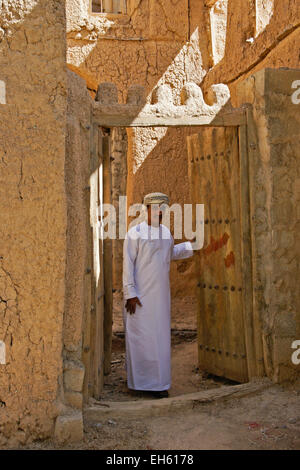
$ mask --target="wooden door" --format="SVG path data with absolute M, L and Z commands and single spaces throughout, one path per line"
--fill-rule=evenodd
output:
M 104 285 L 103 238 L 101 224 L 99 224 L 99 208 L 103 203 L 103 138 L 98 125 L 94 124 L 91 134 L 90 147 L 90 154 L 89 177 L 87 189 L 87 226 L 88 228 L 87 239 L 89 249 L 87 255 L 89 268 L 87 269 L 85 287 L 85 312 L 83 326 L 83 348 L 82 359 L 85 366 L 85 375 L 83 389 L 84 400 L 87 401 L 90 396 L 98 398 L 103 388 L 104 364 L 104 335 L 103 331 L 104 311 Z
M 112 239 L 108 238 L 103 239 L 103 264 L 104 286 L 104 321 L 103 325 L 104 337 L 104 357 L 103 361 L 104 369 L 104 375 L 108 375 L 111 371 L 112 332 L 113 318 L 113 314 L 112 307 L 113 309 L 112 278 L 112 265 L 113 261 L 112 244 Z M 104 134 L 102 138 L 103 146 L 103 203 L 108 204 L 112 204 L 112 180 L 111 167 L 110 144 L 110 129 L 103 129 Z M 103 211 L 101 215 L 102 234 L 104 237 L 103 215 Z
M 242 256 L 241 210 L 240 161 L 239 151 L 238 127 L 217 127 L 213 128 L 204 128 L 198 133 L 187 138 L 188 150 L 189 176 L 193 203 L 204 203 L 204 247 L 197 252 L 198 288 L 198 347 L 199 367 L 211 373 L 240 382 L 246 382 L 249 378 L 247 360 L 244 313 L 245 303 L 245 287 Z

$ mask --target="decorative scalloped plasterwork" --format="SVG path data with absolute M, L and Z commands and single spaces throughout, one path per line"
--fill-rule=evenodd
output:
M 228 115 L 230 112 L 234 114 L 238 111 L 233 109 L 230 102 L 230 91 L 226 84 L 220 84 L 212 85 L 208 93 L 208 99 L 212 104 L 210 105 L 205 102 L 201 88 L 194 83 L 188 82 L 183 87 L 180 94 L 180 105 L 175 105 L 171 88 L 169 85 L 165 84 L 159 86 L 153 91 L 150 103 L 146 103 L 146 95 L 144 87 L 137 85 L 132 85 L 128 90 L 126 104 L 118 104 L 118 88 L 112 83 L 103 83 L 99 85 L 94 103 L 94 117 L 101 123 L 105 124 L 111 122 L 111 125 L 127 125 L 145 125 L 206 125 L 210 123 L 221 113 Z

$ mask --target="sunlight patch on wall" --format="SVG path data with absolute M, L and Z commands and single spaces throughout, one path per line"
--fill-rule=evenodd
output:
M 80 65 L 84 63 L 91 53 L 93 49 L 97 46 L 97 42 L 93 42 L 95 43 L 83 44 L 85 45 L 72 46 L 67 48 L 67 63 L 72 65 L 76 67 L 80 67 Z
M 0 80 L 0 104 L 6 104 L 6 86 L 4 81 Z
M 0 364 L 1 364 L 5 365 L 6 363 L 6 350 L 5 343 L 2 341 L 0 341 Z
M 197 27 L 191 34 L 190 41 L 184 44 L 178 53 L 174 58 L 161 77 L 157 82 L 156 86 L 150 91 L 147 97 L 147 102 L 150 103 L 155 88 L 164 84 L 169 85 L 172 91 L 170 98 L 176 106 L 181 105 L 181 97 L 180 92 L 184 84 L 188 82 L 201 83 L 206 73 L 203 67 L 203 62 L 201 52 L 199 48 L 199 31 Z M 154 149 L 160 140 L 164 138 L 169 128 L 159 127 L 154 128 L 135 128 L 134 133 L 132 153 L 133 157 L 133 174 L 136 174 L 148 156 Z
M 168 127 L 159 127 L 155 128 L 146 128 L 148 129 L 140 128 L 136 128 L 135 131 L 134 147 L 133 149 L 134 159 L 133 174 L 136 174 L 138 170 L 151 152 L 152 152 L 161 139 L 165 136 L 168 130 Z
M 218 0 L 210 9 L 210 14 L 211 36 L 212 46 L 213 64 L 215 65 L 220 62 L 223 58 L 225 53 L 226 37 L 227 27 L 227 20 L 228 0 Z
M 269 24 L 274 12 L 274 0 L 256 0 L 256 26 L 255 37 L 257 37 L 260 33 L 264 31 L 268 24 Z

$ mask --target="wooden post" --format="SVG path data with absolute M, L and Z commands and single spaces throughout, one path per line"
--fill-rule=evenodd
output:
M 90 223 L 90 201 L 91 197 L 90 195 L 91 191 L 90 182 L 90 163 L 88 160 L 88 169 L 85 175 L 85 185 L 83 189 L 85 194 L 86 219 L 87 241 L 87 245 L 86 262 L 84 276 L 84 307 L 83 330 L 82 361 L 85 367 L 85 373 L 83 387 L 83 400 L 87 402 L 91 392 L 92 383 L 90 361 L 91 363 L 91 313 L 92 297 L 91 298 L 92 291 L 91 289 L 92 281 L 92 229 Z M 89 145 L 91 145 L 91 136 L 89 140 Z
M 91 350 L 90 341 L 90 333 L 91 329 L 90 324 L 91 295 L 91 277 L 90 258 L 88 255 L 87 261 L 87 265 L 84 276 L 84 307 L 83 330 L 83 338 L 82 357 L 82 361 L 85 367 L 85 373 L 83 387 L 83 399 L 86 403 L 88 400 L 90 388 L 90 348 Z M 90 240 L 90 235 L 88 237 Z
M 99 150 L 99 130 L 97 124 L 93 124 L 91 139 L 90 164 L 90 222 L 92 229 L 92 238 L 91 242 L 92 260 L 91 295 L 91 319 L 90 323 L 91 327 L 90 336 L 91 341 L 90 372 L 91 380 L 90 395 L 98 399 L 103 386 L 103 377 L 104 373 L 103 366 L 104 347 L 103 328 L 103 307 L 101 299 L 103 288 L 101 280 L 101 272 L 103 268 L 102 258 L 101 254 L 99 217 L 98 210 L 100 199 L 99 195 L 100 193 L 99 168 L 101 164 L 101 153 Z
M 243 308 L 245 331 L 245 340 L 247 355 L 247 361 L 249 380 L 253 377 L 257 376 L 257 368 L 254 343 L 255 343 L 253 324 L 253 294 L 252 261 L 250 222 L 250 212 L 249 189 L 249 166 L 248 157 L 247 134 L 247 129 L 246 125 L 239 126 L 239 142 L 240 164 L 240 183 L 241 205 L 241 250 L 243 270 L 242 269 L 243 295 Z
M 106 375 L 110 373 L 111 369 L 111 357 L 112 335 L 112 325 L 113 321 L 112 316 L 113 299 L 112 292 L 112 241 L 109 237 L 103 240 L 103 252 L 104 274 L 104 374 Z M 111 176 L 110 153 L 110 139 L 109 135 L 106 131 L 103 140 L 103 202 L 110 205 L 112 202 L 112 181 Z
M 104 0 L 103 3 L 103 12 L 108 13 L 113 13 L 113 0 Z
M 102 224 L 98 224 L 98 229 L 97 248 L 99 255 L 99 263 L 100 271 L 97 286 L 96 297 L 95 301 L 97 306 L 97 329 L 99 333 L 99 339 L 96 346 L 98 359 L 97 362 L 97 382 L 95 386 L 95 398 L 98 398 L 103 388 L 104 378 L 104 270 L 103 247 L 103 229 Z M 103 138 L 99 128 L 97 128 L 98 158 L 99 165 L 97 177 L 98 177 L 98 209 L 103 205 Z M 99 209 L 97 211 L 97 217 L 99 221 Z
M 253 117 L 253 112 L 252 108 L 248 108 L 246 112 L 247 114 L 247 141 L 248 151 L 249 173 L 249 199 L 250 223 L 253 210 L 255 206 L 253 201 L 254 199 L 253 188 L 255 187 L 254 182 L 253 168 L 258 158 L 259 147 L 256 129 Z M 253 311 L 252 316 L 254 341 L 256 365 L 256 376 L 265 376 L 265 371 L 263 350 L 262 329 L 261 322 L 257 305 L 257 298 L 258 292 L 253 289 L 252 293 Z M 256 266 L 255 265 L 255 259 L 252 255 L 252 272 L 255 273 Z M 254 241 L 252 236 L 251 240 L 252 254 L 254 254 Z M 255 287 L 255 283 L 253 279 L 253 284 Z

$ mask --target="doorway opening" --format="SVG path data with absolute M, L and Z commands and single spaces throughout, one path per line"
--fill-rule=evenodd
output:
M 112 202 L 112 164 L 114 158 L 111 152 L 113 129 L 126 129 L 127 135 L 137 129 L 164 128 L 163 138 L 170 129 L 188 129 L 183 142 L 176 149 L 185 147 L 186 159 L 179 153 L 179 160 L 184 161 L 189 195 L 188 201 L 180 199 L 180 203 L 205 204 L 204 247 L 194 254 L 194 268 L 195 292 L 193 301 L 187 301 L 187 285 L 182 287 L 184 294 L 179 302 L 173 292 L 172 319 L 173 377 L 180 377 L 181 383 L 173 379 L 173 386 L 170 392 L 179 395 L 191 391 L 190 387 L 216 387 L 223 384 L 243 383 L 258 375 L 259 365 L 255 350 L 254 338 L 259 336 L 259 325 L 253 315 L 252 300 L 253 294 L 248 169 L 248 153 L 249 149 L 248 128 L 252 118 L 250 106 L 233 109 L 223 85 L 216 85 L 222 92 L 219 96 L 217 105 L 209 106 L 204 103 L 201 92 L 193 94 L 199 102 L 196 113 L 194 99 L 186 98 L 187 105 L 176 106 L 164 114 L 166 104 L 164 94 L 158 94 L 158 103 L 142 105 L 140 86 L 129 93 L 128 104 L 118 105 L 115 97 L 109 107 L 104 96 L 107 92 L 111 96 L 116 93 L 112 84 L 104 84 L 98 92 L 93 110 L 93 132 L 98 150 L 92 145 L 93 152 L 103 163 L 102 184 L 103 202 Z M 132 398 L 126 384 L 126 373 L 124 368 L 125 348 L 123 325 L 123 303 L 120 282 L 117 287 L 113 285 L 113 271 L 118 272 L 121 281 L 120 246 L 123 240 L 119 240 L 119 262 L 117 271 L 113 261 L 113 245 L 110 239 L 102 240 L 103 250 L 102 270 L 104 281 L 104 299 L 102 341 L 102 355 L 98 356 L 96 371 L 101 378 L 97 392 L 89 392 L 87 398 L 123 401 Z M 167 172 L 163 173 L 163 185 L 153 188 L 154 176 L 159 175 L 158 166 L 153 165 L 149 155 L 134 166 L 127 155 L 128 175 L 134 174 L 136 187 L 142 188 L 138 199 L 132 184 L 127 180 L 126 194 L 129 198 L 129 203 L 141 202 L 143 194 L 159 190 L 170 194 L 175 187 L 180 192 L 182 179 L 172 180 L 172 188 L 165 187 L 168 181 Z M 177 279 L 187 274 L 188 280 L 192 279 L 190 266 L 184 261 L 175 262 Z M 150 186 L 136 184 L 139 177 L 138 171 Z M 165 138 L 158 142 L 163 152 Z M 189 84 L 187 97 L 195 89 Z M 171 157 L 169 167 L 174 171 L 174 163 Z M 187 379 L 197 374 L 196 381 Z M 137 105 L 132 105 L 133 95 Z M 179 362 L 186 356 L 186 363 Z M 98 138 L 99 129 L 102 136 Z
M 245 134 L 245 127 L 234 126 L 210 127 L 180 127 L 185 130 L 184 141 L 180 147 L 181 155 L 185 152 L 184 164 L 188 183 L 189 198 L 174 202 L 203 203 L 205 207 L 205 234 L 203 250 L 193 256 L 192 261 L 186 260 L 176 261 L 174 270 L 171 274 L 171 283 L 174 292 L 174 280 L 186 272 L 186 279 L 181 285 L 181 295 L 172 295 L 171 317 L 172 321 L 171 337 L 172 341 L 172 387 L 170 391 L 170 397 L 227 385 L 231 385 L 249 381 L 246 350 L 245 316 L 243 299 L 244 273 L 251 277 L 251 266 L 245 265 L 244 258 L 247 248 L 242 244 L 241 231 L 245 230 L 241 216 L 242 195 L 241 191 L 245 184 L 241 174 L 248 162 L 241 164 L 241 153 L 246 150 Z M 111 247 L 112 265 L 111 269 L 112 297 L 111 315 L 112 327 L 111 336 L 104 336 L 104 353 L 107 366 L 103 380 L 103 388 L 96 398 L 107 401 L 147 400 L 147 394 L 128 390 L 126 381 L 125 358 L 125 339 L 123 323 L 122 272 L 122 252 L 123 240 L 113 240 Z M 128 161 L 126 135 L 123 128 L 114 128 L 109 131 L 110 139 L 109 156 L 112 184 L 112 198 L 114 203 L 124 190 L 128 193 L 120 175 L 124 174 L 124 158 L 127 163 L 126 168 L 131 165 Z M 158 190 L 154 174 L 149 184 L 153 190 Z M 190 290 L 191 295 L 182 295 L 186 290 Z M 151 166 L 151 154 L 146 164 Z M 173 174 L 169 186 L 174 185 Z M 148 193 L 149 186 L 141 191 Z M 109 366 L 107 360 L 110 355 Z M 165 186 L 164 191 L 169 192 Z M 106 348 L 105 343 L 110 343 Z M 149 399 L 153 398 L 149 393 Z

